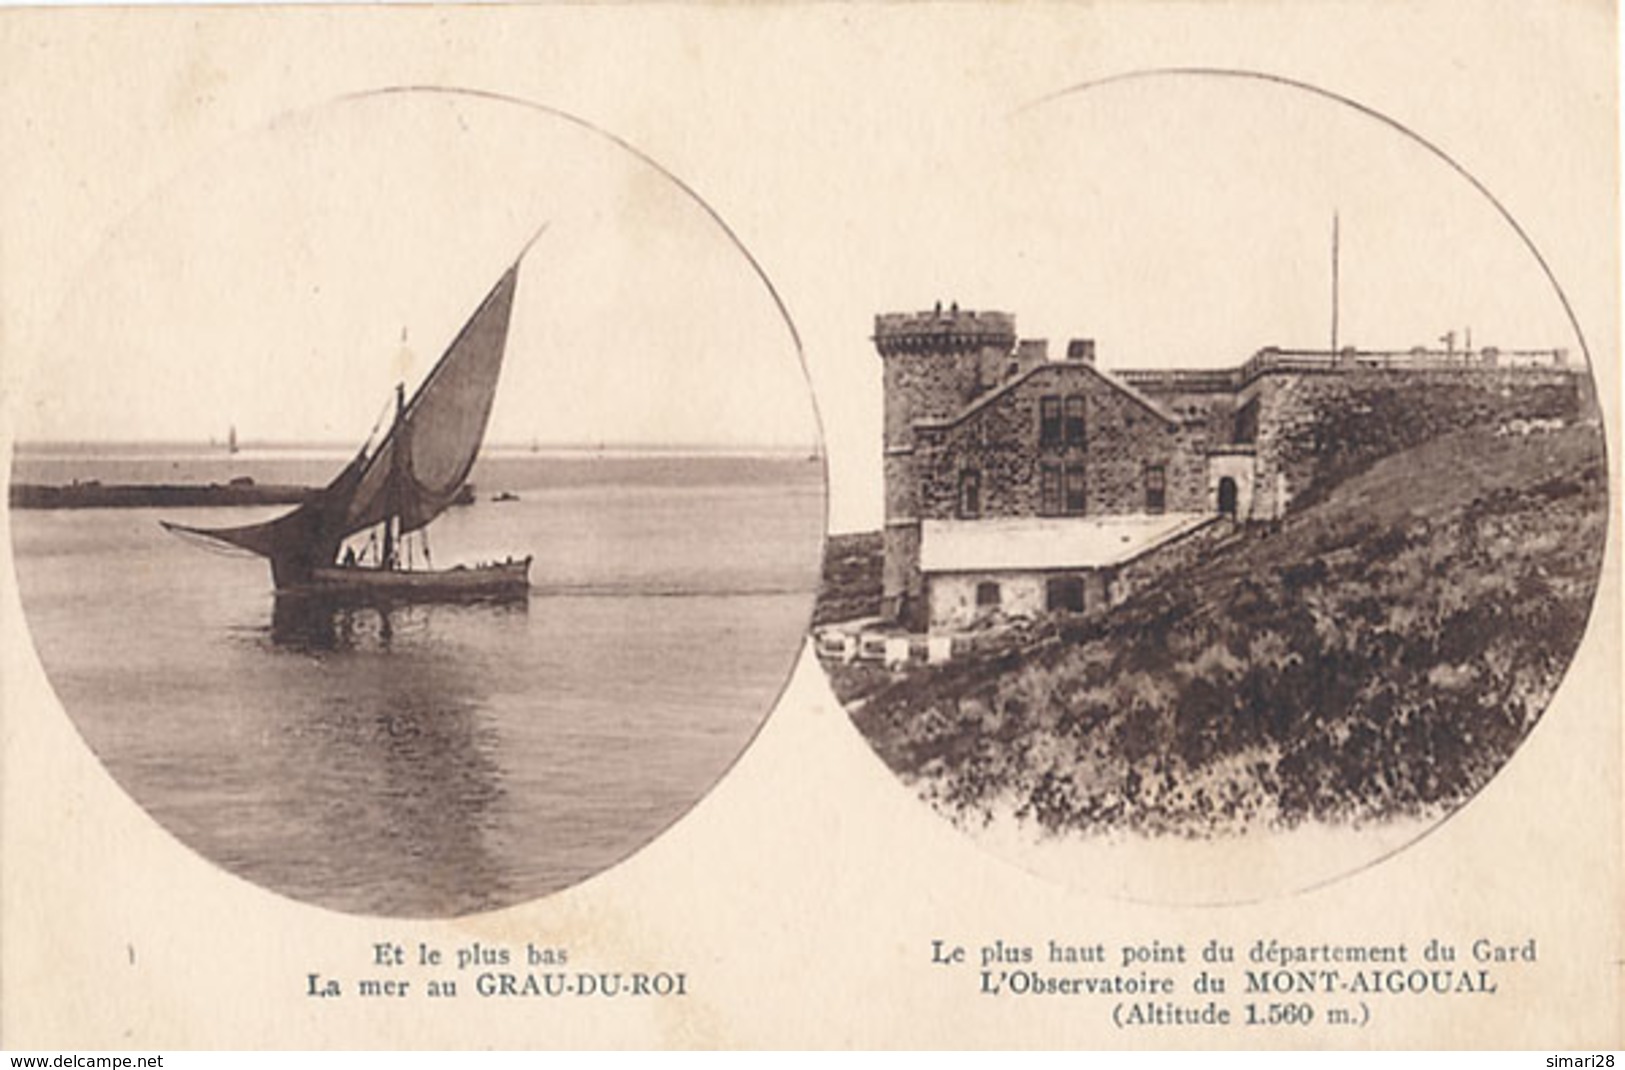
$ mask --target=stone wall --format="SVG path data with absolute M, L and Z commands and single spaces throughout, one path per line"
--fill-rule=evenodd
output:
M 1083 585 L 1085 613 L 1104 611 L 1111 596 L 1110 579 L 1107 571 L 1082 569 L 1050 571 L 1011 570 L 994 573 L 936 573 L 928 578 L 930 611 L 929 626 L 933 632 L 958 632 L 992 622 L 1036 618 L 1047 611 L 1048 585 L 1051 580 L 1065 578 L 1078 579 Z M 985 607 L 977 605 L 977 589 L 983 583 L 997 583 L 1000 591 L 999 605 Z
M 986 622 L 1036 616 L 1044 610 L 1044 580 L 1040 574 L 1031 572 L 1002 572 L 995 575 L 962 573 L 933 574 L 928 580 L 930 609 L 929 626 L 933 632 L 964 631 Z M 1000 587 L 1000 600 L 997 606 L 977 606 L 977 587 L 983 582 L 997 582 Z
M 970 470 L 978 474 L 981 517 L 1043 516 L 1042 469 L 1048 465 L 1084 468 L 1086 516 L 1146 512 L 1146 466 L 1164 466 L 1166 512 L 1204 510 L 1208 484 L 1204 459 L 1180 423 L 1169 421 L 1082 362 L 1051 362 L 1005 387 L 953 422 L 916 426 L 914 465 L 919 487 L 918 507 L 922 518 L 949 519 L 960 515 L 961 475 Z M 1082 397 L 1084 404 L 1084 445 L 1041 444 L 1041 401 L 1045 397 Z
M 1041 571 L 1011 570 L 992 572 L 936 573 L 926 578 L 930 630 L 936 632 L 963 631 L 1000 621 L 1036 617 L 1047 612 L 1048 584 L 1052 579 L 1073 578 L 1083 582 L 1085 614 L 1093 615 L 1123 602 L 1133 593 L 1174 572 L 1188 568 L 1220 544 L 1236 535 L 1236 523 L 1216 516 L 1128 562 L 1110 568 Z M 978 606 L 977 589 L 983 583 L 998 583 L 1000 595 L 998 605 Z
M 881 615 L 910 627 L 916 627 L 923 616 L 923 581 L 920 569 L 920 527 L 918 522 L 887 522 L 882 535 L 883 552 L 881 580 L 882 584 Z
M 884 314 L 876 316 L 874 342 L 883 360 L 885 519 L 882 612 L 905 623 L 918 624 L 924 617 L 923 588 L 918 566 L 919 529 L 918 478 L 915 463 L 913 426 L 918 420 L 950 417 L 999 384 L 1017 364 L 1014 318 L 1004 313 L 937 309 L 929 312 Z
M 1243 400 L 1259 400 L 1255 509 L 1262 515 L 1279 515 L 1294 498 L 1318 493 L 1380 457 L 1459 429 L 1495 424 L 1516 418 L 1577 419 L 1582 417 L 1586 372 L 1559 368 L 1470 368 L 1448 369 L 1353 369 L 1319 374 L 1285 373 L 1263 375 L 1245 390 Z
M 1210 445 L 1221 446 L 1235 443 L 1237 396 L 1233 391 L 1171 389 L 1154 385 L 1139 391 L 1180 422 L 1182 433 L 1191 449 L 1204 450 Z
M 1208 522 L 1117 567 L 1110 582 L 1110 604 L 1116 606 L 1134 593 L 1174 572 L 1189 568 L 1224 542 L 1235 536 L 1238 526 L 1227 518 L 1214 516 Z

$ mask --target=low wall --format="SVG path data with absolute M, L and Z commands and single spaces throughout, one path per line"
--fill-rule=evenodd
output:
M 1124 601 L 1133 593 L 1158 581 L 1172 572 L 1188 569 L 1198 560 L 1235 535 L 1238 526 L 1230 518 L 1214 516 L 1209 522 L 1159 546 L 1136 558 L 1117 567 L 1111 581 L 1110 602 L 1114 607 Z

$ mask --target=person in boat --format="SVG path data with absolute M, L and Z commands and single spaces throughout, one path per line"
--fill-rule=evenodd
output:
M 344 567 L 355 567 L 357 558 L 355 550 L 353 546 L 346 548 L 343 560 Z

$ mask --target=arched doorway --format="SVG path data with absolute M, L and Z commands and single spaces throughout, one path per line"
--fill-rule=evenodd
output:
M 1227 475 L 1218 482 L 1218 510 L 1220 514 L 1234 518 L 1237 512 L 1238 498 L 1238 490 L 1236 481 Z

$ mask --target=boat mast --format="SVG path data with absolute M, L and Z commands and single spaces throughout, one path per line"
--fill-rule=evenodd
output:
M 396 390 L 396 409 L 393 447 L 390 460 L 390 471 L 386 486 L 386 510 L 384 522 L 383 567 L 390 569 L 397 568 L 396 527 L 399 521 L 400 497 L 399 493 L 400 479 L 403 473 L 402 452 L 405 447 L 403 418 L 405 407 L 404 382 L 398 382 Z

